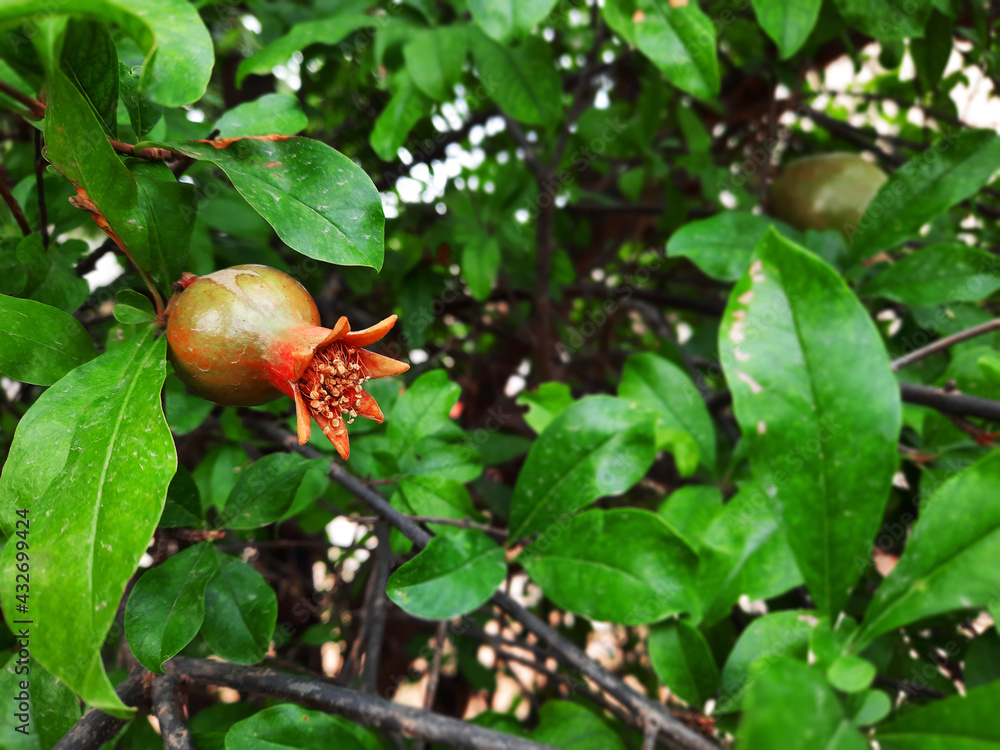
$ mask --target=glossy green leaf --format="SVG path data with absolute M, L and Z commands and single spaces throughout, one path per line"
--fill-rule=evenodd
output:
M 992 254 L 972 248 L 962 242 L 927 246 L 888 266 L 877 266 L 878 274 L 861 289 L 864 295 L 881 296 L 907 305 L 928 306 L 955 301 L 977 301 L 985 298 L 1000 288 L 1000 263 Z
M 848 704 L 851 709 L 851 717 L 855 726 L 863 727 L 874 724 L 886 717 L 892 709 L 892 701 L 886 693 L 880 690 L 871 689 L 849 697 L 853 702 Z
M 0 372 L 12 379 L 39 385 L 51 385 L 75 368 L 94 358 L 97 354 L 93 341 L 80 322 L 65 312 L 33 300 L 0 295 Z
M 268 650 L 277 619 L 277 599 L 273 590 L 259 573 L 246 563 L 230 555 L 218 554 L 218 571 L 205 590 L 205 615 L 201 633 L 207 645 L 219 656 L 228 661 L 243 664 L 251 664 L 261 661 Z
M 160 391 L 164 379 L 166 340 L 150 327 L 129 342 L 73 370 L 41 396 L 20 421 L 0 482 L 2 528 L 9 537 L 15 531 L 16 510 L 23 509 L 29 516 L 31 578 L 32 656 L 89 703 L 110 712 L 127 712 L 105 675 L 100 651 L 126 585 L 148 545 L 161 514 L 168 484 L 177 464 L 174 448 L 160 405 Z M 15 544 L 6 544 L 1 557 L 0 597 L 5 611 L 14 612 Z M 75 619 L 72 628 L 65 627 L 67 612 L 88 613 Z
M 731 500 L 715 518 L 704 534 L 699 554 L 698 588 L 702 598 L 703 615 L 706 623 L 714 623 L 728 615 L 732 607 L 744 595 L 755 601 L 780 595 L 803 582 L 787 540 L 763 492 L 744 490 Z
M 114 23 L 134 40 L 148 56 L 144 68 L 143 86 L 154 100 L 168 106 L 182 106 L 198 100 L 204 92 L 209 80 L 214 62 L 214 53 L 210 36 L 195 7 L 186 0 L 61 0 L 57 8 L 44 8 L 43 13 L 55 10 L 62 14 L 84 14 Z M 0 22 L 39 15 L 39 4 L 34 0 L 9 0 L 0 6 Z
M 501 261 L 501 254 L 499 240 L 493 235 L 482 235 L 480 242 L 473 244 L 465 244 L 462 249 L 461 262 L 462 273 L 469 287 L 470 294 L 478 301 L 483 302 L 487 300 L 495 285 Z
M 749 263 L 755 246 L 772 225 L 782 227 L 781 223 L 769 217 L 736 211 L 725 211 L 711 217 L 687 223 L 670 236 L 666 248 L 667 257 L 687 257 L 708 276 L 723 281 L 735 281 L 744 273 Z
M 694 707 L 701 708 L 714 693 L 719 681 L 719 672 L 709 646 L 701 632 L 686 621 L 678 620 L 656 625 L 649 630 L 648 650 L 650 662 L 660 682 L 674 694 Z
M 213 162 L 225 172 L 241 195 L 269 222 L 283 241 L 298 252 L 316 259 L 342 265 L 360 265 L 380 269 L 382 264 L 384 217 L 380 197 L 368 175 L 349 158 L 320 142 L 300 137 L 268 137 L 264 136 L 209 142 L 192 141 L 164 144 L 199 160 Z
M 155 316 L 150 314 L 146 311 L 129 305 L 121 304 L 116 304 L 113 310 L 114 317 L 117 321 L 126 325 L 149 324 L 155 322 Z
M 172 432 L 177 435 L 184 435 L 199 427 L 209 415 L 214 407 L 212 403 L 202 398 L 189 393 L 186 387 L 175 375 L 171 374 L 165 381 L 164 396 L 165 414 Z
M 77 698 L 69 688 L 46 670 L 32 657 L 25 658 L 16 651 L 12 654 L 4 654 L 0 663 L 0 694 L 8 697 L 8 706 L 0 715 L 0 746 L 7 750 L 50 750 L 80 718 L 82 712 Z M 28 651 L 31 647 L 32 628 L 28 625 Z M 14 634 L 19 635 L 22 626 L 11 624 Z
M 853 693 L 862 691 L 870 685 L 875 676 L 875 666 L 870 662 L 854 654 L 842 654 L 828 667 L 826 672 L 829 683 L 835 688 L 844 692 Z
M 698 612 L 698 599 L 694 579 L 698 558 L 688 545 L 656 514 L 637 509 L 599 510 L 595 509 L 556 523 L 524 550 L 519 560 L 547 597 L 561 607 L 596 620 L 632 625 L 651 623 L 680 612 Z
M 706 485 L 685 485 L 672 492 L 658 509 L 659 515 L 676 531 L 685 538 L 690 546 L 697 551 L 701 545 L 703 536 L 712 523 L 713 519 L 723 511 L 722 494 L 717 487 Z
M 624 492 L 644 476 L 655 458 L 655 417 L 623 399 L 606 396 L 591 396 L 578 401 L 559 415 L 534 442 L 518 478 L 511 504 L 510 521 L 510 539 L 515 540 L 548 530 L 554 524 L 563 524 L 569 515 L 587 506 L 600 497 Z
M 240 473 L 235 485 L 229 494 L 216 525 L 220 528 L 248 529 L 255 528 L 274 522 L 283 516 L 292 504 L 307 472 L 313 469 L 326 470 L 327 461 L 320 459 L 307 460 L 297 453 L 271 453 L 257 460 L 251 466 Z
M 487 35 L 500 42 L 507 42 L 518 39 L 528 34 L 534 27 L 545 19 L 556 4 L 556 0 L 470 0 L 469 7 L 475 22 Z
M 460 387 L 455 383 L 450 381 L 445 370 L 433 370 L 418 377 L 404 392 L 399 398 L 388 420 L 390 437 L 402 443 L 415 443 L 454 425 L 448 415 L 460 396 Z
M 25 284 L 18 294 L 69 313 L 76 311 L 86 299 L 89 289 L 87 281 L 77 276 L 73 267 L 81 252 L 86 251 L 86 244 L 79 240 L 69 240 L 62 244 L 50 243 L 49 248 L 44 247 L 39 234 L 33 233 L 20 240 L 16 249 L 16 255 L 26 275 Z
M 226 138 L 241 136 L 259 136 L 273 134 L 294 135 L 305 129 L 308 124 L 308 118 L 302 110 L 298 98 L 291 94 L 266 94 L 253 101 L 245 102 L 228 110 L 216 121 L 215 126 L 221 137 Z
M 664 0 L 608 0 L 604 7 L 604 17 L 611 28 L 653 62 L 671 84 L 695 96 L 706 99 L 718 95 L 720 83 L 719 67 L 716 52 L 716 30 L 711 19 L 694 3 L 675 4 Z
M 527 125 L 549 125 L 558 120 L 562 112 L 562 85 L 552 58 L 550 47 L 540 37 L 529 37 L 515 47 L 501 44 L 472 28 L 469 41 L 479 79 L 485 94 L 494 100 L 507 115 Z
M 933 92 L 939 85 L 953 50 L 954 23 L 938 10 L 933 10 L 926 26 L 923 38 L 910 39 L 909 50 L 923 92 Z
M 145 218 L 149 244 L 149 268 L 151 276 L 161 289 L 168 290 L 189 267 L 189 248 L 197 210 L 198 197 L 193 186 L 178 182 L 167 166 L 163 163 L 131 160 L 128 167 L 138 187 L 139 203 Z
M 800 50 L 810 35 L 818 19 L 822 0 L 753 0 L 754 11 L 761 26 L 768 35 L 777 45 L 782 59 L 787 59 Z
M 398 149 L 404 144 L 409 133 L 416 124 L 431 112 L 432 102 L 417 88 L 407 71 L 400 71 L 393 77 L 392 96 L 375 123 L 370 135 L 370 144 L 377 155 L 384 161 L 396 161 Z
M 834 0 L 834 4 L 842 17 L 849 25 L 881 41 L 885 41 L 922 36 L 933 4 L 932 0 L 913 0 L 904 7 L 890 0 Z
M 954 696 L 916 708 L 876 727 L 876 739 L 883 750 L 984 750 L 1000 748 L 1000 723 L 996 719 L 997 707 L 1000 703 L 1000 681 L 985 686 L 969 690 L 965 696 Z
M 811 634 L 817 622 L 815 613 L 808 611 L 783 611 L 768 614 L 753 620 L 741 634 L 730 654 L 722 672 L 716 712 L 720 714 L 731 713 L 740 709 L 745 695 L 760 676 L 760 671 L 751 675 L 750 667 L 753 662 L 760 660 L 764 663 L 772 663 L 786 655 L 805 661 Z
M 538 710 L 538 725 L 530 735 L 532 741 L 559 748 L 572 748 L 572 750 L 625 750 L 625 746 L 618 734 L 601 718 L 582 705 L 560 700 L 548 700 Z
M 893 173 L 876 194 L 856 227 L 844 227 L 850 246 L 851 259 L 857 261 L 883 250 L 895 248 L 904 241 L 918 236 L 921 227 L 956 204 L 975 194 L 1000 168 L 1000 136 L 989 130 L 964 130 L 940 139 L 924 152 L 915 156 Z
M 198 634 L 205 616 L 205 590 L 218 569 L 218 555 L 210 542 L 200 542 L 174 555 L 158 566 L 146 572 L 136 583 L 130 595 L 125 614 L 125 634 L 132 653 L 142 665 L 153 672 L 163 673 L 163 662 L 180 652 Z
M 737 735 L 737 740 L 741 747 L 765 750 L 813 750 L 818 747 L 827 750 L 867 750 L 868 744 L 846 716 L 836 695 L 819 671 L 799 661 L 786 657 L 759 662 L 750 669 L 752 682 L 746 697 L 743 716 Z
M 757 483 L 770 500 L 819 612 L 835 618 L 861 574 L 856 558 L 867 559 L 887 498 L 897 461 L 897 442 L 901 425 L 899 393 L 881 337 L 866 311 L 833 268 L 771 230 L 756 247 L 757 258 L 731 292 L 718 337 L 725 373 Z
M 637 403 L 650 409 L 658 415 L 657 430 L 679 430 L 689 434 L 695 441 L 701 463 L 711 470 L 716 466 L 716 441 L 713 423 L 701 394 L 684 371 L 673 363 L 653 353 L 633 354 L 626 360 L 618 390 L 619 396 Z
M 54 70 L 49 74 L 48 87 L 49 98 L 44 119 L 46 154 L 49 161 L 79 189 L 83 190 L 127 247 L 132 258 L 142 269 L 149 268 L 149 242 L 135 181 L 110 144 L 90 106 L 76 87 L 60 70 Z
M 1000 570 L 995 563 L 1000 556 L 1000 497 L 996 490 L 1000 481 L 1000 453 L 993 452 L 952 477 L 921 503 L 918 520 L 902 556 L 890 575 L 879 586 L 866 613 L 858 641 L 863 644 L 894 628 L 940 613 L 986 605 L 996 599 L 1000 586 Z
M 135 72 L 123 63 L 119 62 L 119 91 L 121 101 L 125 107 L 132 128 L 137 138 L 141 139 L 145 137 L 161 119 L 163 112 L 163 106 L 149 98 L 146 92 L 140 90 L 140 73 Z
M 399 485 L 407 510 L 412 515 L 454 519 L 458 520 L 480 518 L 481 516 L 475 509 L 468 491 L 462 482 L 437 476 L 417 476 L 402 480 Z M 442 525 L 432 525 L 434 533 L 454 533 L 455 528 Z
M 356 30 L 377 24 L 375 17 L 357 13 L 349 13 L 341 15 L 295 24 L 287 34 L 277 39 L 252 55 L 240 61 L 236 78 L 237 86 L 241 86 L 247 74 L 270 74 L 274 66 L 286 64 L 294 53 L 316 43 L 335 45 L 339 43 Z
M 105 23 L 97 21 L 73 18 L 67 25 L 63 59 L 63 70 L 74 83 L 88 102 L 106 134 L 110 137 L 117 138 L 117 112 L 119 93 L 118 57 L 116 47 Z
M 167 497 L 163 512 L 158 525 L 166 527 L 196 528 L 202 526 L 202 510 L 199 492 L 191 473 L 180 463 L 176 472 L 168 487 Z
M 465 529 L 453 534 L 433 537 L 425 548 L 395 571 L 389 578 L 387 590 L 388 597 L 405 611 L 416 617 L 433 620 L 455 617 L 475 610 L 489 599 L 504 579 L 506 572 L 505 552 L 482 532 L 474 529 Z
M 574 403 L 570 388 L 566 383 L 555 381 L 540 384 L 534 391 L 523 391 L 517 396 L 516 403 L 522 406 L 527 406 L 528 410 L 524 417 L 525 422 L 537 433 L 543 432 L 548 425 L 567 408 Z
M 307 710 L 292 704 L 280 704 L 260 711 L 248 718 L 234 724 L 225 735 L 225 746 L 227 750 L 327 750 L 332 747 L 342 750 L 379 750 L 382 746 L 374 734 L 343 718 L 317 711 Z
M 433 100 L 440 102 L 448 101 L 454 98 L 454 85 L 460 80 L 468 51 L 467 30 L 463 25 L 450 25 L 415 32 L 412 37 L 403 47 L 404 59 L 411 79 L 418 89 Z

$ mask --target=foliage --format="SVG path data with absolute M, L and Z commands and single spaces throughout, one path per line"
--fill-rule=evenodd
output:
M 1000 509 L 998 299 L 1000 135 L 964 122 L 958 96 L 1000 84 L 993 3 L 952 1 L 768 0 L 411 0 L 371 1 L 11 0 L 0 5 L 0 374 L 0 646 L 0 746 L 41 748 L 112 740 L 79 718 L 88 706 L 127 720 L 123 747 L 162 745 L 143 715 L 155 711 L 164 739 L 188 722 L 195 747 L 468 746 L 599 748 L 671 746 L 890 748 L 1000 746 L 994 711 L 1000 696 Z M 314 294 L 324 326 L 347 314 L 359 329 L 396 313 L 400 327 L 374 349 L 412 364 L 409 374 L 366 383 L 386 420 L 351 422 L 351 460 L 344 465 L 319 429 L 300 447 L 290 399 L 247 408 L 219 407 L 188 393 L 167 362 L 166 304 L 180 277 L 251 262 L 277 267 Z M 859 153 L 889 173 L 862 214 L 817 230 L 772 204 L 768 189 L 784 164 L 809 155 Z M 423 710 L 385 701 L 401 690 L 423 696 Z M 221 699 L 218 685 L 240 690 L 240 704 Z

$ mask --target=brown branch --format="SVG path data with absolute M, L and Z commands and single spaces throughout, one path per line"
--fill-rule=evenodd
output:
M 53 750 L 79 750 L 83 748 L 99 748 L 104 744 L 114 739 L 130 720 L 112 716 L 98 709 L 92 708 L 86 712 L 58 743 L 54 746 Z M 125 704 L 148 712 L 151 708 L 151 698 L 153 677 L 152 673 L 142 669 L 134 672 L 116 687 L 116 693 Z
M 385 630 L 386 613 L 388 601 L 386 594 L 387 581 L 389 576 L 392 558 L 389 525 L 381 519 L 375 526 L 377 541 L 374 570 L 372 574 L 372 597 L 366 608 L 366 624 L 368 633 L 362 677 L 361 691 L 374 695 L 377 688 L 377 679 Z
M 473 522 L 467 519 L 459 519 L 412 515 L 408 517 L 419 523 L 430 523 L 451 526 L 464 529 L 476 529 L 502 541 L 507 539 L 507 532 L 503 529 Z M 350 518 L 356 523 L 363 524 L 371 524 L 381 520 L 379 516 L 362 516 Z
M 180 156 L 180 154 L 169 149 L 156 147 L 149 147 L 141 149 L 137 151 L 134 145 L 108 138 L 108 142 L 113 147 L 116 152 L 131 156 L 148 160 L 156 160 L 165 161 Z
M 22 92 L 7 82 L 0 81 L 0 91 L 27 107 L 31 115 L 39 119 L 44 118 L 45 106 L 41 101 Z
M 47 207 L 44 190 L 44 179 L 45 161 L 42 156 L 42 132 L 36 129 L 34 137 L 35 139 L 35 163 L 36 189 L 39 214 L 39 231 L 41 235 L 43 243 L 43 247 L 47 248 L 49 243 Z
M 165 664 L 167 673 L 198 684 L 224 686 L 241 692 L 276 697 L 352 719 L 364 726 L 400 734 L 406 737 L 445 744 L 451 747 L 478 750 L 485 747 L 513 750 L 544 750 L 550 746 L 485 728 L 341 687 L 260 668 L 202 659 L 175 657 Z
M 170 750 L 194 750 L 189 731 L 183 719 L 183 711 L 179 699 L 179 684 L 175 677 L 168 675 L 159 676 L 153 681 L 152 694 L 154 707 L 165 749 Z
M 440 678 L 443 648 L 447 637 L 449 622 L 441 619 L 436 630 L 434 653 L 428 676 L 428 680 L 424 697 L 423 708 L 432 712 Z M 414 750 L 424 750 L 426 744 L 422 741 L 414 744 Z
M 931 387 L 906 383 L 899 383 L 903 402 L 929 407 L 948 415 L 969 416 L 987 420 L 991 422 L 1000 422 L 1000 402 L 957 393 L 944 391 Z
M 991 331 L 1000 329 L 1000 318 L 998 318 L 935 341 L 928 345 L 898 358 L 892 361 L 891 366 L 894 372 L 926 357 L 944 350 L 957 343 L 982 335 Z
M 7 205 L 25 237 L 31 234 L 31 229 L 18 203 L 11 193 L 4 180 L 0 177 L 0 194 Z

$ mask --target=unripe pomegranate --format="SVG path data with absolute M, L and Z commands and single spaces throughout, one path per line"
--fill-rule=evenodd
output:
M 798 229 L 832 229 L 846 235 L 845 226 L 856 226 L 872 198 L 887 178 L 882 170 L 855 154 L 839 152 L 802 158 L 789 163 L 779 178 L 770 186 L 770 214 Z
M 263 265 L 239 265 L 200 277 L 184 274 L 167 306 L 167 334 L 170 360 L 179 378 L 197 395 L 223 405 L 257 405 L 287 395 L 295 400 L 299 444 L 308 441 L 313 418 L 344 459 L 349 457 L 347 426 L 358 414 L 382 423 L 383 415 L 373 398 L 362 389 L 366 380 L 407 372 L 409 365 L 361 348 L 380 340 L 396 322 L 395 314 L 366 330 L 351 332 L 347 317 L 341 317 L 332 329 L 321 327 L 319 313 L 313 299 L 300 283 L 280 271 Z

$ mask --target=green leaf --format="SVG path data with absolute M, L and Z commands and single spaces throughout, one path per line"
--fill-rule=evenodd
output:
M 922 92 L 934 92 L 939 85 L 953 49 L 954 22 L 935 8 L 928 21 L 923 38 L 910 39 L 909 48 Z
M 535 391 L 521 391 L 516 400 L 517 405 L 528 406 L 528 411 L 524 416 L 525 422 L 537 433 L 543 432 L 547 426 L 567 408 L 574 403 L 570 388 L 566 383 L 555 381 L 540 384 Z
M 218 571 L 205 590 L 205 616 L 201 632 L 206 644 L 219 656 L 225 660 L 241 664 L 251 664 L 261 661 L 267 652 L 277 619 L 277 599 L 273 590 L 259 573 L 247 564 L 229 555 L 218 554 Z
M 543 531 L 602 496 L 622 493 L 643 477 L 655 458 L 654 431 L 654 416 L 623 399 L 606 396 L 592 396 L 577 401 L 549 424 L 533 445 L 518 478 L 511 504 L 510 523 L 510 539 L 515 540 Z
M 293 249 L 315 259 L 342 265 L 360 265 L 380 269 L 383 261 L 384 216 L 379 195 L 367 174 L 350 159 L 322 143 L 304 137 L 243 137 L 232 141 L 222 139 L 211 142 L 190 141 L 163 144 L 196 159 L 212 162 L 224 171 L 239 192 L 274 228 L 280 238 Z
M 954 696 L 915 708 L 911 711 L 878 726 L 875 736 L 883 750 L 983 750 L 1000 747 L 1000 722 L 996 721 L 997 706 L 1000 702 L 1000 681 L 985 686 L 969 690 L 965 696 Z
M 482 517 L 475 509 L 468 491 L 462 482 L 451 479 L 434 476 L 418 476 L 402 480 L 399 485 L 404 500 L 408 510 L 412 515 L 454 519 L 474 519 Z M 436 533 L 455 533 L 455 527 L 432 524 L 432 530 Z
M 781 223 L 769 217 L 736 211 L 725 211 L 711 217 L 687 223 L 671 235 L 666 247 L 667 257 L 687 257 L 708 276 L 723 281 L 735 281 L 745 272 L 756 245 L 772 225 L 784 227 Z
M 761 27 L 778 46 L 781 59 L 787 59 L 800 50 L 810 35 L 818 19 L 822 0 L 753 0 L 753 6 Z
M 118 55 L 115 45 L 105 23 L 97 21 L 71 18 L 67 26 L 62 64 L 65 73 L 72 80 L 88 102 L 106 134 L 112 138 L 117 138 L 117 110 L 119 94 Z
M 242 136 L 260 136 L 272 134 L 294 135 L 305 129 L 308 124 L 308 118 L 302 110 L 298 98 L 291 94 L 272 94 L 264 95 L 253 101 L 242 103 L 224 113 L 215 123 L 215 127 L 223 138 Z
M 56 11 L 61 14 L 78 14 L 94 16 L 115 24 L 133 39 L 147 55 L 142 86 L 155 101 L 167 106 L 178 107 L 198 101 L 206 89 L 214 63 L 214 53 L 211 38 L 194 5 L 184 0 L 62 0 L 56 8 L 45 8 L 44 12 Z M 36 0 L 9 0 L 0 6 L 0 21 L 38 17 L 39 6 Z
M 461 262 L 462 272 L 473 298 L 480 302 L 486 301 L 489 297 L 496 282 L 501 260 L 500 244 L 497 238 L 491 235 L 481 235 L 481 242 L 475 244 L 467 243 L 462 247 Z
M 80 322 L 65 312 L 33 300 L 0 295 L 0 372 L 15 380 L 40 385 L 51 385 L 75 368 L 93 359 L 97 354 L 92 340 Z
M 932 0 L 912 0 L 904 7 L 891 0 L 834 0 L 834 4 L 842 17 L 849 25 L 870 36 L 881 41 L 886 41 L 922 36 L 932 7 Z
M 88 703 L 108 712 L 128 713 L 105 675 L 100 651 L 126 585 L 148 545 L 161 514 L 168 485 L 176 467 L 176 453 L 159 403 L 165 372 L 166 339 L 150 327 L 129 342 L 79 367 L 44 392 L 20 421 L 0 482 L 2 528 L 8 537 L 15 532 L 16 510 L 26 511 L 30 525 L 31 580 L 32 656 Z M 0 597 L 5 611 L 14 612 L 16 545 L 7 543 L 0 558 Z M 74 619 L 72 627 L 66 627 L 66 612 L 89 613 Z
M 148 669 L 157 673 L 163 673 L 163 662 L 172 657 L 191 642 L 201 628 L 205 615 L 205 590 L 219 567 L 217 552 L 209 542 L 200 542 L 174 555 L 160 565 L 146 572 L 135 585 L 129 598 L 125 614 L 125 633 L 129 646 L 137 660 Z
M 475 22 L 486 34 L 501 43 L 519 39 L 530 33 L 533 28 L 547 17 L 556 3 L 556 0 L 470 0 L 469 7 Z
M 818 621 L 813 611 L 783 611 L 768 614 L 753 620 L 741 634 L 730 654 L 722 673 L 716 713 L 725 714 L 740 710 L 745 694 L 759 678 L 759 674 L 751 674 L 751 664 L 758 659 L 770 664 L 784 656 L 805 660 L 812 631 Z
M 8 709 L 0 713 L 0 746 L 7 750 L 50 750 L 73 726 L 82 715 L 78 699 L 69 688 L 41 666 L 33 657 L 26 659 L 15 652 L 1 657 L 7 661 L 0 661 L 0 694 L 8 697 Z M 22 626 L 12 624 L 16 634 Z M 29 714 L 26 722 L 19 714 Z M 29 625 L 29 651 L 31 633 Z
M 433 537 L 425 548 L 394 572 L 389 578 L 387 591 L 388 597 L 405 611 L 416 617 L 433 620 L 455 617 L 475 610 L 489 599 L 503 581 L 506 574 L 505 552 L 482 532 L 474 529 L 465 529 L 449 535 Z
M 812 750 L 819 747 L 828 750 L 866 750 L 869 746 L 844 713 L 838 698 L 819 671 L 798 661 L 786 657 L 756 663 L 751 671 L 751 684 L 746 697 L 743 717 L 737 735 L 737 741 L 741 747 L 763 750 Z
M 191 474 L 183 465 L 179 465 L 175 474 L 168 487 L 167 497 L 163 512 L 158 525 L 165 527 L 200 527 L 202 523 L 202 510 L 199 492 Z
M 658 515 L 639 509 L 598 510 L 594 509 L 554 525 L 525 549 L 519 560 L 547 597 L 561 607 L 596 620 L 632 625 L 651 623 L 680 612 L 698 612 L 697 592 L 693 581 L 698 558 L 688 545 Z
M 149 268 L 149 239 L 139 202 L 136 182 L 109 143 L 104 132 L 89 105 L 71 81 L 59 70 L 50 71 L 47 85 L 49 97 L 44 120 L 47 159 L 68 179 L 86 192 L 87 196 L 107 220 L 111 227 L 124 243 L 136 264 L 143 269 Z
M 327 750 L 332 747 L 342 750 L 378 750 L 382 747 L 374 734 L 343 718 L 316 711 L 307 710 L 292 704 L 281 704 L 264 709 L 250 717 L 234 724 L 226 734 L 225 743 L 226 750 Z
M 928 245 L 888 266 L 878 266 L 879 273 L 862 288 L 863 295 L 879 296 L 913 306 L 928 306 L 955 301 L 976 301 L 986 298 L 1000 287 L 1000 264 L 993 255 L 973 248 L 963 243 Z
M 308 460 L 295 453 L 271 453 L 259 459 L 241 473 L 230 493 L 216 525 L 218 528 L 251 529 L 271 523 L 282 517 L 291 506 L 307 472 L 313 469 L 324 470 L 329 463 L 322 459 Z
M 410 40 L 402 47 L 407 69 L 414 84 L 428 97 L 439 102 L 449 101 L 454 98 L 454 85 L 460 81 L 468 50 L 467 29 L 462 25 L 450 25 L 415 32 Z
M 400 71 L 393 78 L 393 94 L 387 105 L 376 121 L 370 135 L 370 145 L 381 160 L 391 162 L 396 160 L 398 149 L 404 144 L 409 133 L 416 124 L 431 112 L 432 103 L 414 84 L 409 74 L 405 71 Z
M 86 244 L 79 240 L 70 240 L 60 245 L 51 242 L 48 248 L 43 247 L 41 236 L 35 232 L 20 240 L 16 249 L 17 260 L 22 264 L 27 277 L 24 286 L 19 294 L 69 313 L 77 310 L 86 299 L 89 289 L 87 282 L 75 274 L 74 267 L 80 252 L 86 249 Z
M 280 37 L 249 57 L 241 60 L 237 70 L 236 79 L 237 86 L 241 86 L 244 79 L 248 74 L 269 74 L 275 66 L 286 64 L 294 53 L 316 43 L 336 45 L 355 30 L 376 25 L 376 17 L 355 13 L 348 13 L 327 18 L 295 24 L 286 35 Z
M 701 463 L 712 471 L 716 466 L 716 440 L 713 424 L 701 394 L 684 371 L 673 363 L 653 353 L 633 354 L 626 360 L 618 393 L 620 397 L 633 401 L 652 410 L 658 415 L 657 430 L 679 430 L 690 435 L 696 443 Z
M 733 605 L 744 595 L 753 600 L 765 599 L 781 594 L 802 583 L 802 578 L 784 533 L 779 526 L 765 494 L 759 490 L 755 492 L 744 490 L 729 502 L 704 533 L 699 554 L 698 588 L 702 598 L 704 622 L 708 624 L 714 623 L 728 615 Z
M 656 625 L 650 629 L 648 645 L 649 659 L 658 678 L 674 694 L 694 707 L 701 708 L 714 693 L 719 681 L 719 672 L 709 646 L 701 632 L 686 621 L 680 620 Z
M 975 194 L 1000 168 L 1000 136 L 989 130 L 965 130 L 953 135 L 947 135 L 892 173 L 873 198 L 857 227 L 845 227 L 850 246 L 850 255 L 855 262 L 883 250 L 894 248 L 906 240 L 917 237 L 922 226 L 947 211 L 950 207 Z
M 517 46 L 501 45 L 473 27 L 469 39 L 478 77 L 486 95 L 494 99 L 507 115 L 527 125 L 551 125 L 559 119 L 562 113 L 562 85 L 548 44 L 538 37 L 529 37 Z
M 879 586 L 866 613 L 858 639 L 859 643 L 866 644 L 879 635 L 900 626 L 934 615 L 955 610 L 984 606 L 996 599 L 1000 584 L 1000 573 L 995 563 L 1000 555 L 1000 498 L 996 491 L 1000 477 L 1000 453 L 993 452 L 948 480 L 920 504 L 919 518 L 902 556 L 890 575 Z
M 128 114 L 131 126 L 136 136 L 140 140 L 146 136 L 161 119 L 163 111 L 162 105 L 150 99 L 144 91 L 140 91 L 140 76 L 124 63 L 119 62 L 119 86 L 120 98 Z
M 171 374 L 165 381 L 164 395 L 165 413 L 167 420 L 172 432 L 177 435 L 184 435 L 199 427 L 209 415 L 214 407 L 212 403 L 202 398 L 189 393 L 186 387 L 175 375 Z
M 826 671 L 828 682 L 838 690 L 850 693 L 860 692 L 868 688 L 875 676 L 875 666 L 870 662 L 854 654 L 841 654 Z
M 538 725 L 531 734 L 530 739 L 535 742 L 554 747 L 576 750 L 625 750 L 625 745 L 615 731 L 599 717 L 582 705 L 558 700 L 549 700 L 542 705 L 538 712 Z
M 149 245 L 149 268 L 151 276 L 161 289 L 170 289 L 172 285 L 188 267 L 190 241 L 197 212 L 197 196 L 193 185 L 178 182 L 168 167 L 163 162 L 147 162 L 139 160 L 130 160 L 128 167 L 137 185 L 140 205 L 145 219 Z
M 675 490 L 661 504 L 657 512 L 672 528 L 684 537 L 692 548 L 697 551 L 701 545 L 703 536 L 715 517 L 723 511 L 722 494 L 717 487 L 706 485 L 686 485 Z
M 155 316 L 151 315 L 147 312 L 138 308 L 123 304 L 116 304 L 113 310 L 114 318 L 119 322 L 128 325 L 136 325 L 146 323 L 151 323 L 155 321 Z
M 771 231 L 757 244 L 756 259 L 732 291 L 719 333 L 719 346 L 727 379 L 756 480 L 770 500 L 803 576 L 821 614 L 836 617 L 862 573 L 856 558 L 867 559 L 888 495 L 897 461 L 897 442 L 902 423 L 899 393 L 881 337 L 865 309 L 829 265 Z
M 458 400 L 461 390 L 458 385 L 449 381 L 447 373 L 443 370 L 432 370 L 421 375 L 409 386 L 399 398 L 390 416 L 388 432 L 389 436 L 403 445 L 412 444 L 454 425 L 448 414 Z
M 716 30 L 711 19 L 693 2 L 675 6 L 666 0 L 608 0 L 604 7 L 604 18 L 615 32 L 649 58 L 673 85 L 697 97 L 707 99 L 715 96 L 719 93 L 720 77 L 716 48 Z

